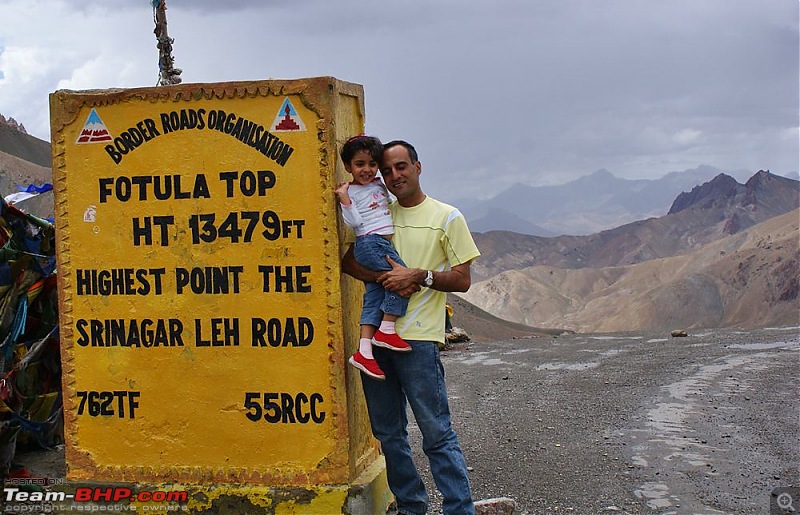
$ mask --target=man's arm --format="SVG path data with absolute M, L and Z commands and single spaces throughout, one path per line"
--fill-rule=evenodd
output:
M 426 274 L 426 270 L 415 268 L 406 268 L 387 257 L 393 269 L 380 275 L 377 280 L 387 289 L 404 296 L 409 295 L 415 291 L 419 291 Z M 471 285 L 471 261 L 454 266 L 448 271 L 434 271 L 432 288 L 439 291 L 448 292 L 466 292 Z
M 358 263 L 354 256 L 353 247 L 351 244 L 341 261 L 342 271 L 355 278 L 355 279 L 367 282 L 378 282 L 378 279 L 382 273 L 371 270 Z
M 471 285 L 471 261 L 464 263 L 452 267 L 450 271 L 437 272 L 433 271 L 433 278 L 434 280 L 432 288 L 439 291 L 450 292 L 467 292 Z

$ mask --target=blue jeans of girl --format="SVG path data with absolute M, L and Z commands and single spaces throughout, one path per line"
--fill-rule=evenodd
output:
M 384 314 L 401 316 L 405 314 L 408 304 L 408 299 L 384 289 L 380 283 L 366 282 L 360 323 L 379 327 Z M 354 245 L 354 257 L 359 264 L 373 271 L 387 271 L 392 269 L 386 259 L 387 255 L 399 264 L 406 266 L 388 239 L 376 234 L 362 236 L 357 238 Z

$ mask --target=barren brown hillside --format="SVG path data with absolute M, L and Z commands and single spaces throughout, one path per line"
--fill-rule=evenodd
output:
M 454 326 L 463 329 L 469 336 L 472 342 L 484 342 L 515 339 L 534 336 L 550 336 L 560 334 L 564 331 L 556 328 L 551 329 L 526 326 L 527 325 L 507 321 L 490 314 L 465 300 L 453 294 L 448 294 L 448 303 L 453 307 L 454 311 L 452 322 Z
M 723 174 L 677 198 L 669 215 L 635 222 L 587 236 L 563 236 L 547 238 L 497 231 L 473 235 L 482 255 L 473 266 L 473 279 L 477 281 L 487 279 L 505 271 L 522 269 L 530 266 L 545 265 L 560 268 L 608 267 L 630 265 L 654 259 L 676 256 L 696 250 L 704 245 L 800 207 L 800 182 L 761 171 L 752 176 L 745 184 L 739 184 L 734 179 Z
M 4 117 L 0 114 L 0 195 L 4 197 L 18 191 L 17 185 L 24 186 L 31 184 L 39 185 L 52 182 L 50 147 L 50 143 L 39 139 L 25 133 L 22 128 L 15 123 L 7 122 Z M 17 206 L 24 211 L 40 217 L 53 217 L 53 192 L 48 192 L 37 197 L 25 200 Z
M 0 192 L 4 195 L 17 191 L 16 186 L 17 184 L 21 185 L 34 184 L 40 185 L 48 182 L 52 182 L 52 176 L 51 169 L 47 167 L 41 166 L 0 151 Z
M 10 194 L 18 191 L 17 185 L 24 186 L 31 184 L 39 185 L 52 182 L 51 169 L 21 159 L 0 151 L 0 196 L 5 197 Z M 54 213 L 54 199 L 52 190 L 35 197 L 27 199 L 19 203 L 17 207 L 30 214 L 44 218 L 52 218 Z
M 16 156 L 24 160 L 38 165 L 42 167 L 51 167 L 51 155 L 50 142 L 35 137 L 30 135 L 25 132 L 24 127 L 12 119 L 7 119 L 0 113 L 0 152 Z
M 751 328 L 800 323 L 798 300 L 798 282 L 800 275 L 800 211 L 796 210 L 752 227 L 740 233 L 712 242 L 689 254 L 619 267 L 564 269 L 547 266 L 536 266 L 504 273 L 473 285 L 463 298 L 499 317 L 531 326 L 561 328 L 583 332 L 609 332 L 639 330 L 664 330 L 709 327 L 736 327 Z

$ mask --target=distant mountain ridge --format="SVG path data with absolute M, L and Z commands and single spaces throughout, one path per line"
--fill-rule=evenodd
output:
M 760 170 L 743 185 L 723 173 L 689 193 L 678 195 L 668 215 L 634 222 L 587 236 L 563 236 L 548 238 L 498 231 L 473 234 L 482 255 L 473 266 L 473 278 L 478 282 L 508 270 L 519 269 L 537 265 L 546 265 L 562 268 L 573 268 L 621 266 L 683 254 L 722 237 L 739 232 L 756 224 L 800 207 L 800 182 Z
M 603 169 L 562 185 L 533 187 L 520 184 L 516 184 L 490 199 L 479 201 L 463 199 L 454 203 L 465 215 L 473 232 L 487 232 L 493 230 L 502 230 L 538 236 L 575 235 L 588 235 L 647 218 L 664 216 L 678 195 L 710 180 L 722 173 L 719 169 L 709 166 L 700 166 L 694 169 L 669 173 L 658 179 L 622 179 Z
M 571 269 L 542 265 L 507 271 L 473 285 L 467 294 L 459 294 L 469 302 L 498 317 L 530 326 L 555 327 L 582 332 L 604 332 L 688 329 L 722 327 L 756 328 L 777 325 L 795 326 L 799 323 L 798 300 L 800 293 L 800 249 L 797 244 L 800 231 L 800 210 L 793 210 L 731 235 L 716 240 L 685 254 L 623 266 Z
M 471 232 L 487 232 L 502 227 L 503 230 L 523 234 L 527 234 L 539 236 L 552 237 L 557 236 L 557 234 L 523 219 L 518 216 L 499 207 L 491 206 L 488 210 L 485 216 L 475 221 L 469 221 L 469 227 Z
M 40 185 L 52 182 L 51 159 L 51 148 L 50 143 L 39 139 L 26 133 L 23 126 L 12 119 L 7 119 L 0 114 L 0 195 L 5 197 L 18 191 L 18 186 L 25 187 L 31 184 Z M 17 206 L 29 213 L 44 218 L 50 218 L 54 215 L 53 192 L 50 191 L 20 202 Z
M 13 118 L 7 119 L 0 114 L 0 152 L 2 152 L 37 165 L 43 167 L 51 168 L 51 151 L 50 142 L 42 140 L 28 134 L 22 125 L 15 121 Z
M 676 197 L 668 214 L 661 217 L 642 220 L 587 236 L 536 237 L 500 231 L 474 235 L 482 256 L 473 263 L 473 286 L 462 298 L 497 317 L 526 325 L 589 332 L 603 332 L 721 327 L 759 327 L 800 323 L 800 182 L 761 170 L 741 184 L 725 173 Z

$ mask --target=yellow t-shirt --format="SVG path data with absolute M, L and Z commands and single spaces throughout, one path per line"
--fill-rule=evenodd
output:
M 390 205 L 395 231 L 392 243 L 408 267 L 435 271 L 448 271 L 453 266 L 465 263 L 478 257 L 480 253 L 473 240 L 463 215 L 456 208 L 426 196 L 424 201 L 417 206 L 406 208 L 401 206 L 396 202 Z M 421 291 L 411 296 L 406 314 L 394 324 L 398 333 L 404 340 L 418 340 L 444 342 L 446 293 L 423 287 Z

